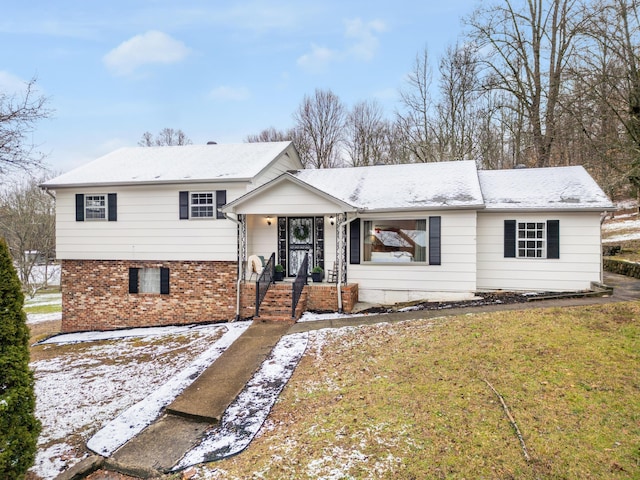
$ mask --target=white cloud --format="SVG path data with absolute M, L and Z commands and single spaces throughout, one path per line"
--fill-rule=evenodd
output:
M 8 72 L 4 71 L 0 71 L 0 93 L 10 96 L 22 94 L 26 91 L 26 87 L 28 82 Z
M 311 73 L 317 73 L 325 71 L 330 62 L 339 57 L 339 54 L 325 47 L 322 47 L 312 44 L 311 48 L 311 52 L 305 54 L 298 58 L 297 63 L 303 69 Z
M 347 43 L 342 50 L 334 50 L 314 44 L 311 45 L 311 51 L 299 57 L 297 61 L 298 66 L 310 73 L 320 73 L 326 70 L 331 62 L 340 62 L 352 60 L 365 61 L 371 60 L 374 56 L 379 44 L 377 34 L 386 31 L 386 25 L 381 20 L 375 20 L 365 23 L 359 18 L 345 21 L 345 31 L 344 35 L 347 40 Z
M 358 59 L 367 61 L 372 59 L 379 44 L 376 34 L 386 31 L 386 25 L 381 20 L 375 20 L 365 23 L 359 18 L 355 18 L 357 19 L 345 21 L 346 27 L 345 37 L 354 39 L 355 43 L 348 48 L 348 53 Z
M 112 73 L 119 75 L 130 75 L 139 67 L 149 64 L 169 64 L 176 63 L 184 59 L 191 52 L 183 43 L 160 31 L 149 31 L 143 34 L 137 35 L 121 44 L 103 57 L 103 61 Z
M 213 100 L 224 101 L 242 101 L 247 100 L 250 96 L 250 92 L 247 88 L 243 87 L 238 87 L 220 86 L 215 88 L 209 93 L 208 97 Z

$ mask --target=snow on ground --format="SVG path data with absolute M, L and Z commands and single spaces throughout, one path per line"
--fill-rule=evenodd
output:
M 32 284 L 41 284 L 46 283 L 50 285 L 60 285 L 60 275 L 61 269 L 59 264 L 52 264 L 47 266 L 43 265 L 35 265 L 31 271 L 30 279 Z
M 115 450 L 135 436 L 159 417 L 162 409 L 170 403 L 230 346 L 249 326 L 251 322 L 240 322 L 227 325 L 225 334 L 212 346 L 204 352 L 185 368 L 178 372 L 159 388 L 139 402 L 127 409 L 116 418 L 108 423 L 90 439 L 87 445 L 90 449 L 104 456 L 110 456 Z
M 48 294 L 38 294 L 32 298 L 25 298 L 25 308 L 33 307 L 37 307 L 53 305 L 61 305 L 61 293 L 50 293 Z M 61 311 L 46 313 L 27 313 L 27 324 L 33 324 L 50 321 L 61 320 Z
M 315 321 L 336 319 L 349 317 L 354 315 L 335 313 L 327 313 L 321 314 L 309 312 L 308 311 L 303 313 L 302 317 L 297 322 L 306 322 Z
M 71 336 L 61 335 L 36 348 L 42 348 L 41 356 L 48 358 L 30 363 L 36 378 L 35 388 L 37 400 L 36 415 L 42 422 L 43 428 L 38 443 L 38 451 L 32 472 L 45 479 L 51 479 L 86 456 L 84 444 L 92 434 L 124 412 L 142 412 L 147 415 L 145 422 L 151 422 L 151 410 L 186 386 L 189 375 L 198 374 L 215 359 L 223 344 L 217 345 L 218 340 L 229 343 L 225 333 L 233 331 L 237 335 L 241 329 L 248 327 L 248 322 L 202 326 L 180 331 L 172 327 L 163 330 L 151 329 L 149 336 L 139 331 L 133 336 L 123 338 L 123 331 L 111 332 L 114 337 L 97 339 L 96 333 L 87 333 L 84 343 L 69 346 L 68 341 L 81 342 L 82 338 L 75 334 Z M 137 411 L 133 406 L 148 397 L 149 405 Z M 125 413 L 120 419 L 125 424 L 128 418 Z M 55 345 L 56 338 L 62 344 Z
M 226 410 L 221 420 L 220 425 L 209 432 L 198 446 L 186 454 L 176 467 L 176 471 L 199 463 L 215 461 L 239 453 L 248 446 L 261 427 L 282 390 L 290 378 L 306 348 L 308 332 L 284 336 L 277 344 L 269 357 L 251 379 L 237 398 Z

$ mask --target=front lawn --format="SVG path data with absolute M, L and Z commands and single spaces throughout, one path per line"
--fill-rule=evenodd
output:
M 259 436 L 246 451 L 236 457 L 199 468 L 197 478 L 496 478 L 596 478 L 640 478 L 640 304 L 635 302 L 600 306 L 469 315 L 459 317 L 320 332 L 311 336 L 308 350 Z M 498 397 L 484 381 L 489 381 L 502 396 L 520 430 L 531 460 L 526 462 L 521 445 Z

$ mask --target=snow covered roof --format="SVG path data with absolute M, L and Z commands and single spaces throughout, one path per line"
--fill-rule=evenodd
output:
M 360 210 L 378 211 L 393 210 L 455 208 L 480 208 L 484 205 L 474 160 L 446 162 L 324 169 L 309 169 L 297 171 L 295 177 L 305 183 L 330 195 L 335 198 Z
M 492 210 L 524 210 L 609 210 L 615 208 L 611 201 L 582 166 L 538 168 L 505 170 L 480 170 L 478 174 L 486 208 Z
M 198 145 L 150 147 L 128 147 L 117 150 L 44 183 L 44 187 L 50 188 L 101 185 L 131 185 L 135 184 L 168 183 L 249 181 L 268 166 L 291 145 L 291 142 L 262 142 L 256 143 Z

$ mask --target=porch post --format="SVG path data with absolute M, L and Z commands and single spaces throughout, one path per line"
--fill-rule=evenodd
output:
M 346 230 L 347 221 L 346 214 L 342 213 L 336 215 L 336 238 L 337 246 L 336 250 L 338 265 L 337 292 L 338 304 L 338 308 L 339 314 L 343 312 L 342 292 L 341 290 L 343 282 L 346 282 Z
M 240 250 L 239 255 L 240 259 L 239 264 L 240 273 L 239 271 L 239 279 L 245 282 L 246 278 L 246 271 L 247 249 L 247 228 L 246 215 L 237 215 L 240 222 L 240 230 L 239 234 L 240 238 L 239 245 Z

